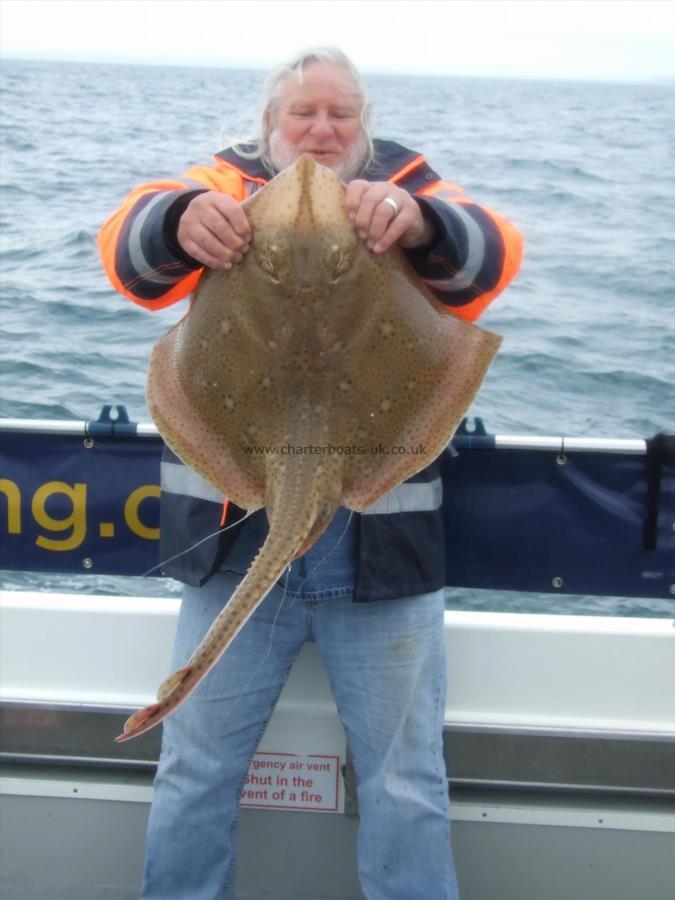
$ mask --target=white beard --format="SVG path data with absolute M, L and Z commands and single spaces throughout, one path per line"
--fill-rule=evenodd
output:
M 361 172 L 365 164 L 367 153 L 367 143 L 365 137 L 362 132 L 348 151 L 343 160 L 333 166 L 329 166 L 337 176 L 347 183 L 357 177 Z M 303 153 L 282 137 L 277 129 L 273 129 L 269 137 L 270 157 L 276 171 L 279 172 L 293 164 Z

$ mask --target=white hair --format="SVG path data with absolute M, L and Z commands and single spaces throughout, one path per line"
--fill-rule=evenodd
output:
M 305 66 L 319 62 L 336 66 L 345 70 L 354 84 L 354 92 L 361 102 L 360 118 L 366 149 L 363 168 L 367 167 L 374 157 L 372 115 L 372 108 L 365 81 L 350 59 L 338 47 L 325 46 L 307 48 L 289 61 L 274 68 L 267 77 L 264 84 L 256 134 L 252 139 L 235 141 L 232 148 L 242 159 L 259 159 L 272 172 L 275 168 L 271 156 L 269 141 L 273 116 L 277 108 L 282 85 L 289 76 L 294 77 L 299 84 L 303 83 Z

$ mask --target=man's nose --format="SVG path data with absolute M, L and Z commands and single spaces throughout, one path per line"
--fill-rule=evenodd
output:
M 315 117 L 313 121 L 311 130 L 314 135 L 323 137 L 331 135 L 333 132 L 333 127 L 326 113 L 319 112 Z

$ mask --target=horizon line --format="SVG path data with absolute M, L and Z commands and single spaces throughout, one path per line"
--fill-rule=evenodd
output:
M 393 71 L 382 67 L 373 68 L 359 67 L 363 75 L 389 75 L 394 77 L 463 78 L 521 81 L 546 81 L 618 84 L 675 84 L 675 75 L 657 75 L 635 74 L 631 75 L 605 74 L 538 73 L 534 72 L 504 73 L 464 71 L 438 71 L 414 69 Z M 81 55 L 38 55 L 28 52 L 10 54 L 0 53 L 0 66 L 4 61 L 13 62 L 73 63 L 93 65 L 140 66 L 159 68 L 171 68 L 261 72 L 266 74 L 276 64 L 267 62 L 234 62 L 176 61 L 151 59 L 125 58 L 101 54 L 96 57 Z

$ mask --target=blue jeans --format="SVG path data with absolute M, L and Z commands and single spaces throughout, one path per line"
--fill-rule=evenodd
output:
M 354 760 L 359 803 L 358 867 L 361 886 L 368 900 L 456 900 L 458 892 L 449 840 L 450 820 L 442 738 L 446 670 L 443 628 L 444 592 L 386 601 L 354 603 L 350 585 L 353 538 L 343 519 L 301 560 L 293 564 L 285 589 L 275 587 L 193 695 L 166 722 L 148 829 L 143 899 L 151 900 L 235 900 L 235 865 L 239 799 L 248 767 L 292 665 L 305 640 L 316 640 Z M 179 616 L 173 666 L 183 665 L 237 585 L 240 575 L 223 571 L 201 588 L 186 588 Z M 335 552 L 335 538 L 343 536 Z M 228 564 L 237 559 L 237 547 Z

